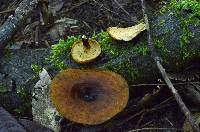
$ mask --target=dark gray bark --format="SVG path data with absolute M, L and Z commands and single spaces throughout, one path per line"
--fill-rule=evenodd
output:
M 19 124 L 15 118 L 14 118 L 6 111 L 1 107 L 0 108 L 0 132 L 26 132 L 26 130 Z
M 34 129 L 34 132 L 52 132 L 54 131 L 41 125 L 34 121 L 32 121 L 24 119 L 19 119 L 19 123 L 27 130 L 30 132 L 32 132 Z

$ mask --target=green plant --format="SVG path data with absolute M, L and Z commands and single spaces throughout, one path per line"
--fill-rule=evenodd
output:
M 78 40 L 80 37 L 71 36 L 66 39 L 68 40 L 58 40 L 60 41 L 56 44 L 52 46 L 51 51 L 51 55 L 48 59 L 47 57 L 47 61 L 55 67 L 61 70 L 62 69 L 68 68 L 67 67 L 67 66 L 64 61 L 65 56 L 66 56 L 70 53 L 71 49 L 72 46 L 74 42 Z
M 144 42 L 141 43 L 137 46 L 133 48 L 133 51 L 141 55 L 147 55 L 150 51 L 146 43 Z
M 61 40 L 56 44 L 52 46 L 51 51 L 51 55 L 46 60 L 55 67 L 61 70 L 66 68 L 68 67 L 65 62 L 65 59 L 70 55 L 72 44 L 73 46 L 74 42 L 80 39 L 80 36 L 70 36 L 65 40 Z M 108 34 L 107 32 L 101 32 L 91 37 L 94 39 L 95 39 L 100 43 L 102 50 L 103 55 L 111 57 L 114 57 L 118 55 L 119 53 L 118 49 L 115 47 L 111 45 L 112 41 L 112 39 Z
M 182 32 L 180 36 L 180 47 L 181 49 L 180 54 L 181 52 L 180 56 L 183 62 L 185 62 L 190 59 L 193 55 L 196 55 L 193 53 L 198 53 L 198 51 L 196 51 L 189 49 L 189 47 L 190 41 L 193 36 L 190 27 L 191 25 L 196 26 L 200 26 L 200 2 L 197 0 L 178 0 L 180 1 L 174 0 L 170 0 L 168 4 L 163 6 L 163 7 L 161 10 L 162 13 L 169 12 L 169 11 L 172 12 L 173 16 L 179 19 L 180 26 L 180 30 L 182 30 Z
M 30 111 L 31 107 L 31 95 L 29 91 L 28 93 L 28 90 L 24 88 L 18 88 L 17 91 L 17 96 L 19 97 L 21 104 L 21 105 L 14 109 L 16 110 L 14 110 L 18 115 L 23 116 L 25 115 Z
M 169 62 L 169 57 L 170 59 L 169 54 L 169 50 L 166 48 L 165 43 L 163 38 L 161 39 L 155 38 L 154 40 L 154 44 L 155 48 L 159 51 L 164 62 L 167 63 Z
M 35 64 L 31 64 L 31 67 L 33 71 L 37 74 L 39 74 L 40 73 L 42 69 L 39 65 Z
M 105 67 L 105 69 L 107 69 L 120 74 L 125 77 L 127 81 L 131 83 L 132 82 L 139 76 L 139 74 L 138 70 L 134 68 L 132 62 L 129 60 L 125 61 L 124 61 L 117 64 L 107 64 Z
M 93 37 L 91 38 L 98 40 L 99 44 L 101 45 L 102 51 L 104 54 L 104 55 L 109 56 L 115 57 L 119 55 L 119 52 L 117 48 L 111 45 L 112 41 L 112 39 L 108 33 L 103 31 L 97 34 L 98 35 L 93 35 Z
M 8 91 L 7 87 L 6 87 L 2 85 L 0 85 L 0 93 L 3 93 Z

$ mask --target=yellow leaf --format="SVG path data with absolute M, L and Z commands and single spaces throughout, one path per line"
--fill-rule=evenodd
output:
M 133 26 L 125 28 L 113 27 L 109 27 L 107 30 L 107 31 L 111 37 L 117 40 L 129 41 L 136 37 L 137 35 L 146 29 L 146 24 L 142 23 L 139 24 L 134 26 Z

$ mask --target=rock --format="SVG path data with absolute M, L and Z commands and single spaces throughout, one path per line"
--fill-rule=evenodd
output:
M 17 108 L 24 106 L 23 103 L 25 103 L 24 101 L 27 103 L 31 101 L 30 100 L 23 100 L 25 99 L 20 97 L 21 96 L 19 92 L 22 90 L 22 91 L 26 90 L 21 94 L 27 94 L 24 96 L 30 96 L 33 88 L 35 84 L 38 80 L 37 74 L 32 71 L 31 66 L 33 64 L 37 64 L 43 67 L 45 67 L 47 64 L 44 63 L 46 57 L 48 56 L 49 52 L 47 49 L 29 49 L 23 50 L 25 49 L 21 50 L 8 50 L 5 56 L 0 56 L 1 63 L 0 66 L 0 86 L 4 87 L 0 89 L 1 89 L 3 93 L 0 92 L 0 106 L 1 106 L 5 107 L 8 111 L 13 113 L 16 109 Z M 11 81 L 14 81 L 16 85 L 14 90 L 11 88 L 13 87 Z
M 15 118 L 14 118 L 6 111 L 1 107 L 0 108 L 0 132 L 26 132 L 26 130 L 19 124 Z
M 23 50 L 8 50 L 5 56 L 0 56 L 1 63 L 0 66 L 1 67 L 0 72 L 7 75 L 7 78 L 9 78 L 15 81 L 16 83 L 16 85 L 22 85 L 26 84 L 28 80 L 30 80 L 36 75 L 32 69 L 31 70 L 31 65 L 33 64 L 37 64 L 43 67 L 44 67 L 48 64 L 45 64 L 45 59 L 49 54 L 49 50 L 47 49 L 34 49 L 36 50 L 30 49 L 27 49 Z
M 59 126 L 60 121 L 56 118 L 60 116 L 59 115 L 55 108 L 52 104 L 49 98 L 49 86 L 51 82 L 51 79 L 48 73 L 44 68 L 43 70 L 39 75 L 40 79 L 36 84 L 34 87 L 33 94 L 34 98 L 32 100 L 32 108 L 33 120 L 43 125 L 48 128 L 50 128 L 56 132 L 59 132 L 60 128 L 60 124 Z
M 32 121 L 25 119 L 19 119 L 19 122 L 27 131 L 32 132 L 34 129 L 34 132 L 54 132 L 50 129 L 45 127 L 34 121 Z

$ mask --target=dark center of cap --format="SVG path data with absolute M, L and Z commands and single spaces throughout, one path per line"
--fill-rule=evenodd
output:
M 81 83 L 75 84 L 72 88 L 72 96 L 75 100 L 77 98 L 83 101 L 90 102 L 92 102 L 98 99 L 102 92 L 101 93 L 101 88 L 98 83 L 94 83 L 89 82 L 85 83 Z

